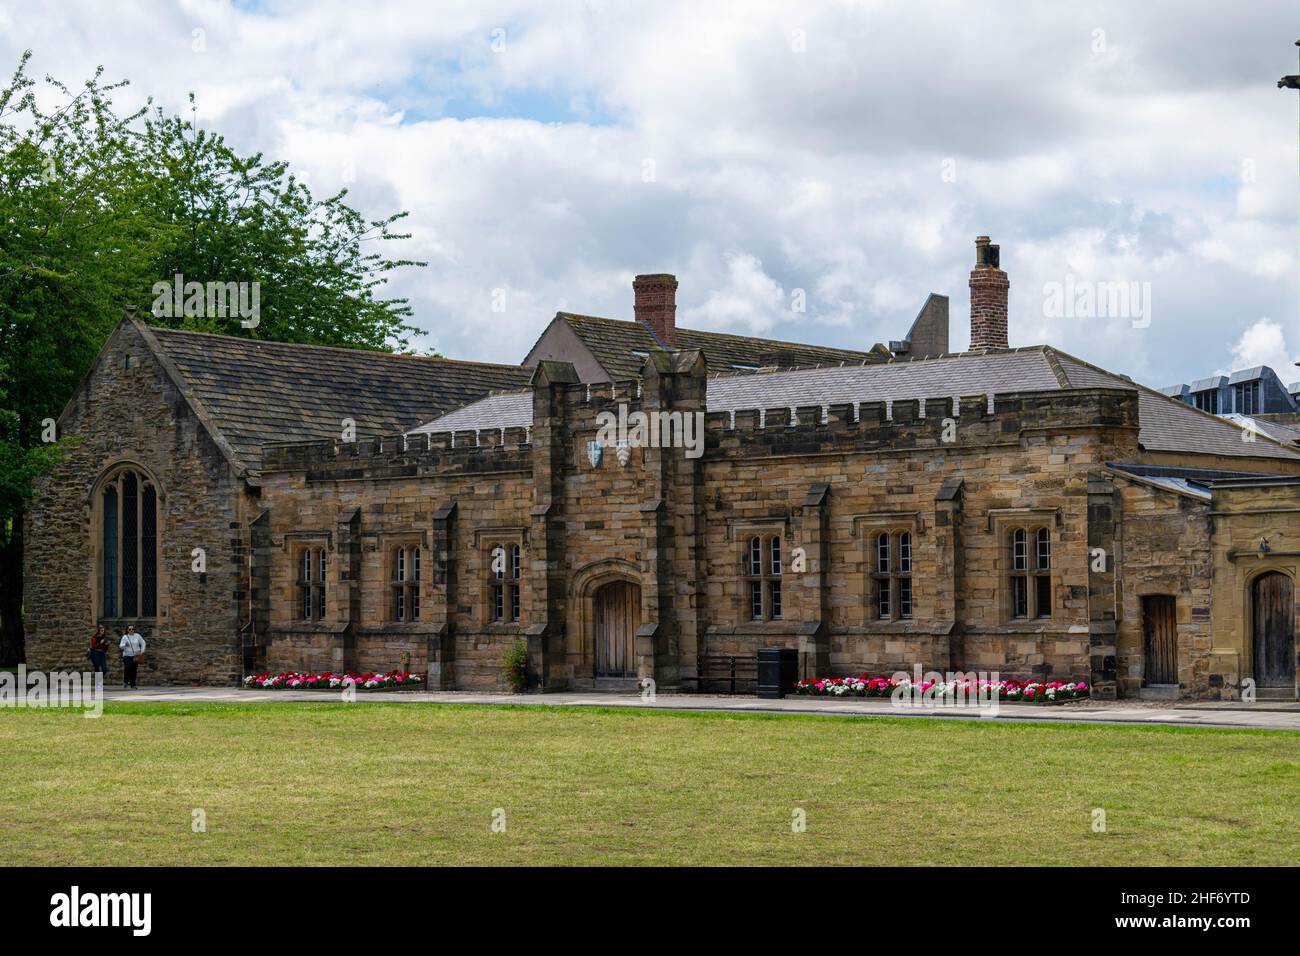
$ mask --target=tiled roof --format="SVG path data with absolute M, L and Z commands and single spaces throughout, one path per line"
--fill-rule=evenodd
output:
M 451 411 L 495 389 L 516 389 L 528 382 L 529 371 L 518 367 L 320 346 L 262 341 L 237 337 L 151 328 L 146 332 L 177 371 L 186 394 L 197 403 L 233 451 L 238 466 L 255 471 L 260 463 L 260 448 L 264 443 L 340 437 L 345 417 L 354 420 L 358 439 L 402 432 L 441 412 Z
M 1149 450 L 1214 454 L 1231 457 L 1268 457 L 1300 460 L 1300 452 L 1258 435 L 1256 442 L 1243 442 L 1239 426 L 1047 346 L 1000 351 L 963 353 L 927 359 L 867 365 L 710 376 L 706 400 L 708 411 L 729 411 L 843 403 L 989 395 L 1003 392 L 1099 387 L 1134 389 L 1138 392 L 1140 443 Z M 496 395 L 457 412 L 455 420 L 434 420 L 418 429 L 422 432 L 528 426 L 532 423 L 531 403 Z
M 677 328 L 676 332 L 678 349 L 701 349 L 710 367 L 717 369 L 727 369 L 737 365 L 758 367 L 763 365 L 808 366 L 873 363 L 885 360 L 881 353 L 784 342 L 741 335 Z M 640 322 L 564 313 L 559 313 L 615 381 L 639 377 L 644 363 L 644 353 L 664 346 L 648 328 Z

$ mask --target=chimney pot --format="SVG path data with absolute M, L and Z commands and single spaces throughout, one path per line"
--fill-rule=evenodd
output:
M 988 236 L 978 236 L 976 240 L 976 264 L 970 275 L 970 350 L 1008 349 L 1008 315 L 1009 279 L 1000 268 L 1000 246 L 991 244 Z
M 670 274 L 646 274 L 636 276 L 633 283 L 634 293 L 634 318 L 647 326 L 666 347 L 674 350 L 677 346 L 675 323 L 675 295 L 678 284 L 676 277 Z

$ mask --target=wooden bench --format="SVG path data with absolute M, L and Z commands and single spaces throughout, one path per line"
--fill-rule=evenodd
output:
M 733 655 L 709 654 L 700 656 L 699 688 L 701 692 L 707 691 L 711 685 L 722 684 L 726 686 L 726 692 L 733 694 L 740 692 L 757 692 L 757 655 Z

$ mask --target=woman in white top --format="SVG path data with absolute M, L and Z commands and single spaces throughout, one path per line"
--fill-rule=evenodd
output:
M 137 687 L 137 675 L 139 662 L 143 657 L 146 648 L 146 644 L 142 636 L 135 632 L 134 625 L 127 624 L 126 633 L 121 636 L 119 644 L 123 657 L 124 675 L 124 686 L 132 688 Z

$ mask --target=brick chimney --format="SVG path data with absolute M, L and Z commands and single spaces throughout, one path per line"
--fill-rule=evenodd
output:
M 1008 349 L 1008 304 L 1009 278 L 1000 268 L 1000 250 L 998 245 L 992 245 L 988 236 L 979 236 L 976 240 L 976 264 L 970 275 L 970 350 Z
M 668 348 L 676 349 L 677 345 L 675 322 L 675 294 L 678 284 L 675 276 L 668 274 L 647 274 L 636 276 L 633 283 L 634 293 L 634 315 L 636 320 L 648 326 Z

